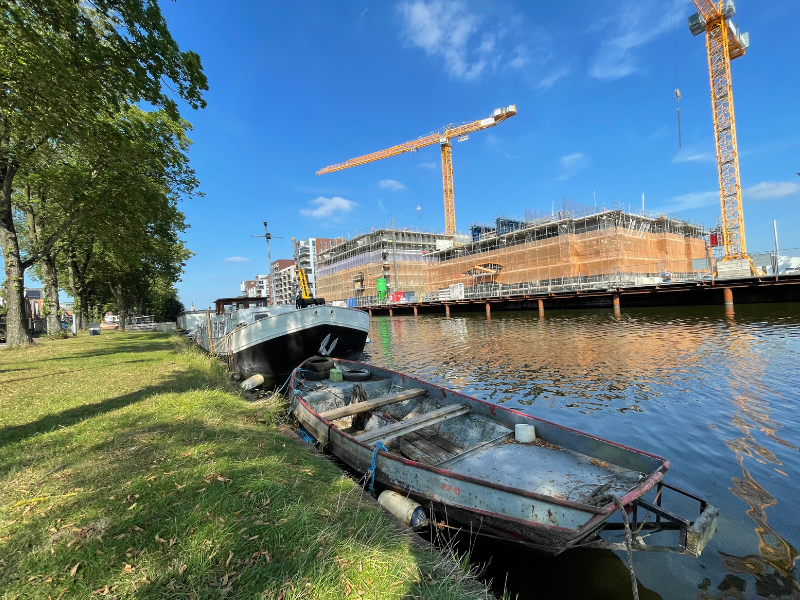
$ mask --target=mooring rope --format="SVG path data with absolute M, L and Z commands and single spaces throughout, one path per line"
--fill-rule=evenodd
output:
M 376 464 L 377 452 L 380 450 L 387 452 L 389 451 L 387 447 L 379 440 L 375 444 L 372 455 L 370 468 L 367 473 L 370 479 L 369 493 L 374 496 L 374 482 L 375 478 Z
M 622 514 L 626 537 L 627 564 L 630 576 L 632 589 L 633 599 L 635 600 L 639 600 L 637 581 L 636 578 L 633 565 L 632 548 L 633 543 L 631 530 L 628 522 L 627 513 L 624 506 L 618 497 L 613 496 L 614 502 Z

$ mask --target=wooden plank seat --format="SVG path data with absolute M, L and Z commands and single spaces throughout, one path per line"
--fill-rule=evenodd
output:
M 412 418 L 403 420 L 356 435 L 355 439 L 364 443 L 372 443 L 381 439 L 385 444 L 390 440 L 432 425 L 469 413 L 472 409 L 467 405 L 459 404 L 445 406 L 439 409 L 427 412 Z
M 319 413 L 319 416 L 325 420 L 332 421 L 342 418 L 362 413 L 392 404 L 410 399 L 415 397 L 427 395 L 427 391 L 420 388 L 415 388 L 396 393 L 378 397 L 370 400 L 351 404 Z

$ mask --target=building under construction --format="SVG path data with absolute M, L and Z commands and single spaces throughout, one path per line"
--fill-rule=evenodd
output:
M 454 236 L 405 230 L 382 229 L 359 235 L 321 254 L 318 272 L 318 293 L 328 300 L 367 299 L 378 296 L 377 279 L 386 279 L 390 294 L 406 293 L 417 298 L 460 283 L 466 288 L 496 284 L 542 283 L 567 278 L 614 275 L 647 284 L 666 275 L 677 277 L 708 270 L 705 231 L 702 226 L 672 217 L 630 212 L 619 206 L 613 209 L 585 207 L 569 210 L 565 204 L 563 210 L 543 218 L 520 220 L 498 218 L 494 225 L 474 225 L 469 236 Z

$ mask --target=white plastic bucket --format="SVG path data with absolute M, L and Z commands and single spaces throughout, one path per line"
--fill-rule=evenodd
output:
M 517 442 L 524 443 L 533 443 L 536 439 L 535 425 L 524 424 L 515 424 L 515 438 Z

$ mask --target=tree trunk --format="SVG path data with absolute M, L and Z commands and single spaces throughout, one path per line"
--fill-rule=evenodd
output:
M 49 253 L 42 258 L 40 265 L 42 270 L 45 300 L 44 303 L 47 316 L 47 331 L 51 333 L 55 333 L 59 332 L 61 328 L 60 307 L 58 292 L 59 288 L 54 255 Z
M 15 347 L 28 345 L 33 342 L 26 321 L 24 291 L 24 271 L 22 267 L 18 240 L 13 220 L 11 201 L 12 189 L 12 183 L 14 172 L 10 166 L 2 171 L 2 191 L 0 195 L 0 244 L 4 256 L 7 313 L 6 318 L 6 333 L 7 347 Z
M 122 286 L 115 287 L 109 283 L 109 287 L 113 295 L 116 300 L 119 318 L 119 331 L 125 331 L 126 319 L 127 316 L 126 311 L 127 311 Z

